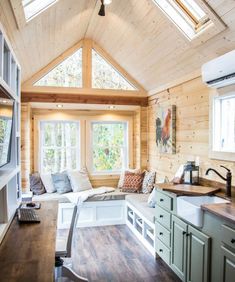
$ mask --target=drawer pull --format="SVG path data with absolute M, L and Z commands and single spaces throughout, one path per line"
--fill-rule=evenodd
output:
M 184 231 L 183 230 L 182 235 L 185 235 L 186 233 L 186 231 Z
M 235 243 L 235 239 L 232 239 L 231 242 L 233 245 Z
M 163 218 L 163 215 L 158 216 L 161 218 Z
M 190 236 L 190 233 L 187 233 L 186 235 L 187 237 Z
M 161 198 L 160 201 L 161 202 L 163 202 L 165 200 Z
M 161 233 L 160 231 L 159 235 L 163 235 L 162 231 Z
M 163 250 L 161 249 L 159 249 L 159 252 L 163 252 Z

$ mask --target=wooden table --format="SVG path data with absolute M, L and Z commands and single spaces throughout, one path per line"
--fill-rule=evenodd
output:
M 41 220 L 41 222 L 37 224 L 23 224 L 18 223 L 16 216 L 13 220 L 0 246 L 0 281 L 15 282 L 26 282 L 31 281 L 49 282 L 53 281 L 54 277 L 55 246 L 56 238 L 57 222 L 58 204 L 56 200 L 52 202 L 42 202 L 41 207 L 37 212 Z

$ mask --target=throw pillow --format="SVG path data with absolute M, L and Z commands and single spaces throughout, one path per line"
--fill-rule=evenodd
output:
M 122 172 L 121 172 L 118 184 L 118 188 L 121 189 L 122 189 L 124 183 L 125 173 L 126 172 L 139 173 L 141 172 L 140 169 L 129 169 L 125 171 L 124 169 Z
M 125 172 L 125 174 L 124 183 L 122 188 L 122 192 L 140 192 L 141 190 L 143 180 L 144 176 L 144 173 L 139 173 Z
M 51 174 L 42 174 L 41 177 L 42 182 L 45 188 L 47 193 L 52 193 L 56 192 L 56 190 L 53 184 L 52 178 Z
M 152 208 L 155 208 L 156 204 L 156 197 L 157 197 L 156 193 L 156 189 L 153 189 L 150 195 L 149 194 L 148 202 L 148 206 Z
M 83 168 L 79 171 L 68 171 L 68 176 L 70 180 L 71 185 L 73 192 L 78 192 L 92 189 L 93 188 L 89 179 L 88 173 L 86 168 Z
M 40 175 L 39 173 L 34 173 L 30 175 L 30 189 L 33 193 L 35 195 L 40 195 L 46 192 L 45 188 L 41 180 Z
M 72 190 L 69 179 L 66 173 L 55 173 L 57 174 L 52 174 L 52 178 L 53 184 L 55 188 L 59 194 L 63 194 L 69 192 L 73 191 Z
M 156 172 L 151 172 L 145 171 L 145 173 L 142 185 L 142 192 L 145 193 L 151 193 L 152 189 L 153 191 L 156 176 Z

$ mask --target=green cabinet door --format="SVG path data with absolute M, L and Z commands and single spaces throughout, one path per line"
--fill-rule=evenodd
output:
M 173 214 L 172 219 L 172 239 L 171 252 L 171 256 L 172 268 L 177 275 L 183 280 L 181 281 L 186 281 L 186 269 L 187 251 L 186 240 L 187 228 L 187 224 L 175 216 Z
M 222 269 L 222 281 L 225 282 L 234 282 L 235 280 L 235 253 L 227 249 L 227 248 L 223 246 L 221 247 L 222 251 L 223 260 Z
M 187 251 L 188 255 L 187 260 L 187 281 L 190 282 L 205 282 L 209 281 L 209 257 L 210 239 L 208 236 L 189 225 L 188 227 L 187 242 Z

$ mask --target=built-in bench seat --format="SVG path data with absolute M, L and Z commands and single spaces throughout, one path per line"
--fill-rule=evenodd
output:
M 148 200 L 149 194 L 130 194 L 126 196 L 126 202 L 129 203 L 134 207 L 148 220 L 153 223 L 154 223 L 155 209 L 148 206 L 147 202 Z
M 120 200 L 125 200 L 125 197 L 131 193 L 128 193 L 122 192 L 118 189 L 116 189 L 116 191 L 92 196 L 88 198 L 85 202 L 107 201 Z M 66 196 L 66 194 L 61 194 L 54 192 L 56 193 L 45 193 L 41 195 L 34 195 L 33 198 L 34 201 L 51 201 L 55 200 L 60 202 L 58 203 L 70 203 L 70 202 Z

